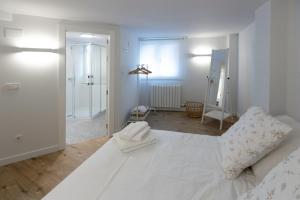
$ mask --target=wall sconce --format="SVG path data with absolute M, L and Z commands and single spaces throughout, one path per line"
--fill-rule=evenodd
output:
M 211 54 L 188 54 L 188 56 L 193 58 L 194 57 L 210 57 L 213 55 Z
M 200 55 L 194 54 L 188 54 L 188 55 L 193 61 L 194 62 L 199 65 L 203 66 L 204 65 L 209 65 L 211 61 L 211 58 L 212 54 L 198 54 Z
M 13 28 L 5 27 L 3 31 L 4 33 L 4 38 L 7 39 L 11 40 L 15 40 L 15 45 L 11 46 L 6 46 L 6 49 L 10 51 L 21 52 L 41 52 L 58 53 L 58 49 L 54 48 L 47 48 L 48 46 L 52 46 L 55 41 L 50 41 L 50 39 L 48 38 L 44 39 L 44 37 L 40 37 L 38 38 L 34 36 L 31 36 L 31 38 L 24 38 L 23 33 L 23 29 L 17 28 Z
M 188 54 L 188 55 L 193 61 L 195 63 L 199 65 L 204 66 L 209 65 L 211 61 L 212 52 L 212 48 L 208 46 L 199 46 L 193 50 L 192 53 Z
M 19 48 L 18 47 L 19 51 L 26 52 L 38 52 L 53 53 L 58 53 L 59 50 L 57 49 L 52 49 L 36 48 Z
M 4 46 L 6 51 L 14 53 L 13 52 L 21 53 L 24 52 L 29 52 L 46 53 L 59 53 L 59 49 L 54 49 L 38 48 L 33 48 L 21 47 L 5 46 Z
M 197 64 L 203 66 L 205 66 L 210 65 L 211 61 L 211 55 L 209 56 L 197 56 L 193 58 L 193 61 Z
M 31 36 L 24 37 L 18 41 L 18 47 L 20 51 L 27 52 L 41 52 L 58 53 L 57 42 L 57 41 L 49 37 L 41 35 L 29 35 Z

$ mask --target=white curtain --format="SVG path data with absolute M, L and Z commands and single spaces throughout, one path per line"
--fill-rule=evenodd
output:
M 175 39 L 173 40 L 144 40 L 140 41 L 140 64 L 149 64 L 149 69 L 153 73 L 148 77 L 151 79 L 178 79 L 182 78 L 182 73 L 183 69 L 182 60 L 183 55 L 182 50 L 182 40 Z

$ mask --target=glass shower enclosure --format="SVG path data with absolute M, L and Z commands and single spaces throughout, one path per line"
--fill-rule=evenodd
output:
M 67 46 L 67 53 L 66 82 L 67 95 L 66 100 L 67 100 L 66 111 L 67 117 L 73 118 L 84 119 L 93 119 L 100 115 L 106 111 L 106 99 L 107 81 L 106 77 L 107 59 L 107 47 L 96 44 L 71 44 Z

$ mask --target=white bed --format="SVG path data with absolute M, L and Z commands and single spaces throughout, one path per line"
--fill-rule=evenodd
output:
M 131 153 L 122 153 L 118 148 L 113 138 L 109 141 L 55 188 L 43 199 L 46 200 L 153 200 L 235 200 L 239 194 L 246 192 L 255 185 L 255 179 L 250 171 L 244 173 L 236 180 L 225 180 L 220 164 L 222 159 L 219 146 L 218 137 L 207 136 L 165 131 L 151 130 L 151 133 L 157 136 L 159 141 L 155 144 Z

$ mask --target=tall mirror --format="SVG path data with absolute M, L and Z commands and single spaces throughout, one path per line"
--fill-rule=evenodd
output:
M 228 55 L 228 51 L 227 49 L 225 50 L 214 50 L 212 54 L 212 58 L 210 72 L 208 78 L 209 84 L 207 98 L 207 103 L 212 106 L 222 107 L 224 102 L 223 103 L 224 92 L 225 80 L 227 75 L 228 69 L 227 65 Z
M 212 53 L 211 65 L 210 72 L 208 78 L 208 85 L 205 99 L 204 104 L 203 113 L 201 123 L 204 123 L 204 118 L 206 117 L 216 119 L 220 121 L 220 130 L 222 130 L 223 124 L 223 120 L 231 116 L 227 105 L 229 100 L 229 93 L 227 80 L 229 80 L 228 67 L 228 49 L 223 50 L 214 50 Z

